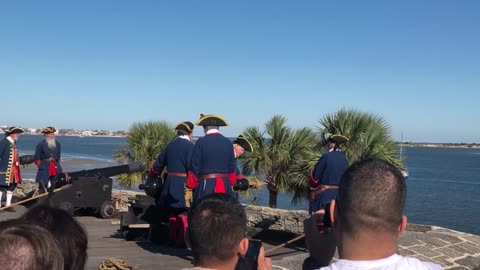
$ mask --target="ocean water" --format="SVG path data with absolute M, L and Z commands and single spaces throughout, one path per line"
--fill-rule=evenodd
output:
M 480 235 L 480 149 L 454 149 L 406 147 L 404 151 L 409 172 L 407 183 L 408 193 L 405 213 L 408 217 L 410 222 L 415 223 L 435 225 Z M 63 161 L 75 160 L 75 169 L 87 169 L 105 166 L 112 163 L 112 154 L 125 142 L 125 138 L 85 137 L 71 137 L 57 136 L 57 140 L 62 143 Z M 42 136 L 24 135 L 19 140 L 18 147 L 21 154 L 33 154 L 36 144 L 43 138 Z M 285 209 L 308 209 L 308 202 L 302 202 L 296 205 L 291 204 L 291 198 L 288 194 L 280 193 L 278 199 L 277 207 Z M 260 205 L 268 205 L 268 191 L 263 188 L 259 190 L 253 190 L 251 195 L 258 196 Z M 252 199 L 245 199 L 244 202 L 250 202 Z
M 112 137 L 114 138 L 106 137 L 86 137 L 64 136 L 57 136 L 56 139 L 61 143 L 62 151 L 62 159 L 70 159 L 74 158 L 89 159 L 103 161 L 111 161 L 113 153 L 127 140 L 124 138 Z M 30 154 L 34 154 L 36 145 L 39 142 L 43 139 L 43 135 L 22 135 L 17 144 L 19 151 L 21 155 Z

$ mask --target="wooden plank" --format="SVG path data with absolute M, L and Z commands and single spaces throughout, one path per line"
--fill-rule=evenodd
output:
M 131 228 L 146 229 L 150 228 L 150 224 L 131 224 L 127 227 Z

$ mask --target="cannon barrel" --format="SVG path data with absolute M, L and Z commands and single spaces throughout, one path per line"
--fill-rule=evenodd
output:
M 59 187 L 64 185 L 70 181 L 68 180 L 83 177 L 110 177 L 122 174 L 129 173 L 144 172 L 145 168 L 144 164 L 140 162 L 134 162 L 129 164 L 100 168 L 72 172 L 62 173 L 58 174 L 55 178 L 54 182 L 56 182 L 56 186 Z
M 28 165 L 35 162 L 35 156 L 33 155 L 24 155 L 19 157 L 19 164 L 22 165 Z

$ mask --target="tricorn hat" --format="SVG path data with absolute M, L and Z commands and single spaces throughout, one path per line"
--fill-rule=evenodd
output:
M 55 133 L 56 131 L 57 130 L 53 127 L 44 127 L 46 128 L 42 128 L 40 131 L 41 133 L 46 134 Z
M 341 144 L 349 141 L 349 138 L 343 135 L 339 134 L 331 134 L 330 136 L 329 134 L 327 141 L 329 142 L 338 143 L 336 144 Z
M 208 115 L 204 115 L 202 114 L 201 113 L 200 118 L 195 124 L 199 126 L 228 126 L 228 122 L 224 119 L 218 116 L 212 114 Z
M 253 147 L 243 135 L 238 135 L 234 142 L 233 143 L 238 145 L 242 147 L 245 151 L 249 152 L 253 152 Z
M 175 128 L 175 130 L 181 130 L 185 131 L 189 133 L 192 133 L 194 128 L 194 124 L 188 121 L 186 121 L 178 124 L 177 125 Z
M 19 127 L 10 127 L 5 130 L 5 132 L 7 135 L 16 134 L 23 133 L 24 131 L 25 130 Z

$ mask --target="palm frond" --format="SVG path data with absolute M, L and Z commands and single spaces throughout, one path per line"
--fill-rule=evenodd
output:
M 146 169 L 143 174 L 139 173 L 122 175 L 116 178 L 120 186 L 131 188 L 133 186 L 142 182 L 144 176 L 161 151 L 175 136 L 174 127 L 170 123 L 163 121 L 136 122 L 130 127 L 125 145 L 123 145 L 114 153 L 113 158 L 120 163 L 139 161 L 145 164 Z
M 350 163 L 369 158 L 380 158 L 388 161 L 400 169 L 404 167 L 399 158 L 397 147 L 392 137 L 389 125 L 381 116 L 351 109 L 342 109 L 332 114 L 328 114 L 321 118 L 319 122 L 321 126 L 318 132 L 323 135 L 327 133 L 339 133 L 349 137 L 350 141 L 342 147 Z

